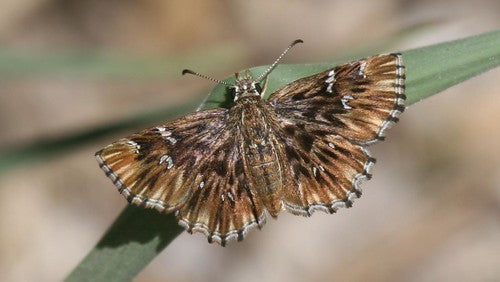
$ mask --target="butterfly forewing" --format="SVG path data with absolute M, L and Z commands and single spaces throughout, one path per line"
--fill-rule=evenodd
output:
M 367 144 L 383 139 L 385 129 L 398 120 L 397 118 L 404 109 L 404 82 L 405 76 L 401 54 L 390 54 L 371 57 L 350 63 L 338 66 L 318 74 L 295 81 L 278 90 L 270 96 L 269 101 L 275 106 L 278 113 L 295 119 L 324 125 L 330 127 L 332 131 L 348 139 L 361 144 Z
M 217 147 L 221 140 L 220 136 L 226 133 L 226 123 L 227 109 L 216 109 L 190 115 L 163 125 L 142 131 L 127 138 L 123 138 L 99 151 L 96 156 L 101 166 L 119 189 L 122 194 L 131 202 L 136 204 L 154 208 L 168 212 L 176 209 L 184 203 L 192 193 L 194 185 L 201 180 L 196 171 L 203 162 Z

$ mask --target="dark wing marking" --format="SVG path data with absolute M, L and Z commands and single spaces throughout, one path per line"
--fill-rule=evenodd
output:
M 292 82 L 273 93 L 269 99 L 270 103 L 275 106 L 278 113 L 292 117 L 297 120 L 323 124 L 330 127 L 330 130 L 348 139 L 360 144 L 369 144 L 384 138 L 385 130 L 398 120 L 398 116 L 404 109 L 404 88 L 405 74 L 401 54 L 388 54 L 375 56 L 335 67 L 324 72 Z

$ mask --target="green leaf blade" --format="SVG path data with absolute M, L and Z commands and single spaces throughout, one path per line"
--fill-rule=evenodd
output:
M 96 246 L 71 273 L 65 281 L 129 281 L 134 277 L 161 251 L 185 229 L 179 226 L 173 214 L 163 214 L 159 213 L 155 210 L 144 209 L 131 205 L 125 208 Z
M 463 39 L 411 50 L 402 52 L 407 75 L 406 87 L 407 103 L 409 105 L 442 91 L 456 84 L 479 74 L 500 65 L 500 31 L 488 33 Z

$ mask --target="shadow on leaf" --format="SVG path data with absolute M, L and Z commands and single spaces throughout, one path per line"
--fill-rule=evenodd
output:
M 152 209 L 144 209 L 133 205 L 129 205 L 122 212 L 106 234 L 97 245 L 97 248 L 113 248 L 125 245 L 131 242 L 136 242 L 140 244 L 144 244 L 150 242 L 156 237 L 159 239 L 156 247 L 156 251 L 160 251 L 164 248 L 177 236 L 185 229 L 177 224 L 177 220 L 173 213 L 168 214 L 162 213 Z

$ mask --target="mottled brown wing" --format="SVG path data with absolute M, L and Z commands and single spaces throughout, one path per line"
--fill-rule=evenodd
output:
M 161 211 L 170 212 L 177 209 L 186 202 L 192 192 L 196 180 L 194 171 L 214 150 L 213 143 L 220 145 L 221 136 L 227 128 L 225 123 L 227 114 L 226 110 L 218 109 L 196 113 L 170 122 L 163 125 L 148 129 L 119 140 L 107 146 L 95 155 L 101 167 L 123 195 L 132 203 L 150 208 L 155 208 Z
M 299 121 L 282 116 L 278 119 L 281 125 L 275 127 L 276 135 L 279 141 L 278 147 L 281 151 L 284 183 L 283 202 L 286 209 L 294 214 L 309 216 L 316 210 L 333 213 L 340 207 L 351 207 L 353 198 L 359 197 L 361 193 L 359 185 L 362 180 L 371 178 L 370 170 L 375 161 L 364 147 L 354 143 L 341 136 L 329 131 L 327 127 L 321 125 Z
M 246 185 L 242 159 L 236 139 L 237 129 L 229 122 L 226 109 L 216 109 L 192 114 L 157 127 L 149 129 L 119 140 L 96 153 L 96 157 L 101 167 L 129 202 L 148 208 L 154 208 L 163 212 L 175 211 L 180 224 L 190 232 L 195 231 L 205 233 L 210 241 L 216 241 L 223 244 L 229 239 L 234 238 L 243 239 L 250 227 L 264 225 L 264 212 L 261 202 L 254 197 L 254 193 Z
M 368 144 L 384 139 L 385 130 L 398 120 L 398 116 L 404 109 L 404 88 L 405 74 L 401 54 L 389 54 L 375 56 L 335 67 L 331 69 L 315 75 L 297 80 L 281 88 L 270 96 L 269 101 L 276 109 L 278 113 L 282 113 L 295 119 L 329 126 L 331 131 L 359 144 Z
M 332 213 L 340 206 L 351 207 L 353 198 L 360 196 L 359 181 L 371 178 L 370 170 L 375 161 L 364 146 L 383 138 L 385 130 L 396 121 L 398 116 L 404 109 L 404 69 L 400 54 L 375 56 L 339 66 L 321 73 L 292 82 L 271 95 L 269 101 L 275 108 L 277 114 L 273 129 L 281 140 L 280 145 L 285 178 L 284 205 L 291 213 L 309 216 L 313 210 L 320 210 Z

